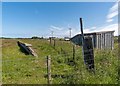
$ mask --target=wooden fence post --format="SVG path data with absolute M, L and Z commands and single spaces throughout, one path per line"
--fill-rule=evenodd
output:
M 73 45 L 73 59 L 75 62 L 75 45 Z
M 120 34 L 118 37 L 118 47 L 120 47 Z M 120 52 L 120 48 L 118 48 L 118 52 Z M 120 53 L 118 53 L 118 56 L 120 56 Z M 117 59 L 120 60 L 120 58 Z
M 52 42 L 52 41 L 51 37 L 50 40 L 50 46 Z
M 63 54 L 63 49 L 61 47 L 61 54 Z
M 51 84 L 51 60 L 50 56 L 47 56 L 47 68 L 48 80 L 48 84 Z
M 55 38 L 54 40 L 54 49 L 56 45 L 56 43 Z

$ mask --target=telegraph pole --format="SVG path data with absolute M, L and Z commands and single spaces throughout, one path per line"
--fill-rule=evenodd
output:
M 69 28 L 70 34 L 70 39 L 71 37 L 71 30 L 73 29 Z
M 53 35 L 54 31 L 51 31 L 52 37 L 53 39 Z

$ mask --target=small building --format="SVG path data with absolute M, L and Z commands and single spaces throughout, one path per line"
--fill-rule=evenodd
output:
M 49 39 L 55 39 L 57 37 L 49 37 Z
M 66 41 L 69 41 L 71 39 L 68 37 L 64 37 L 65 42 Z
M 102 32 L 98 32 L 90 33 L 86 33 L 85 32 L 84 37 L 91 37 L 92 39 L 94 48 L 101 49 L 107 49 L 105 48 L 113 49 L 114 45 L 114 31 L 104 31 Z M 82 44 L 82 35 L 80 34 L 78 34 L 76 35 L 70 39 L 74 44 L 79 45 L 81 46 Z

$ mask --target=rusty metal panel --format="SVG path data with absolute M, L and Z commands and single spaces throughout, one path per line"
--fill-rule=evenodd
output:
M 83 46 L 84 50 L 84 61 L 86 65 L 89 70 L 94 70 L 94 58 L 93 45 L 92 37 L 85 37 L 84 42 L 84 48 Z

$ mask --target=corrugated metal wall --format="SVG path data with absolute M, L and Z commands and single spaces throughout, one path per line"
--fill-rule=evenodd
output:
M 96 34 L 96 45 L 97 43 L 96 48 L 101 49 L 113 49 L 114 45 L 114 33 L 112 32 L 105 32 L 107 33 L 102 33 Z
M 113 49 L 114 47 L 114 31 L 109 31 L 107 32 L 101 32 L 94 34 L 96 33 L 91 34 L 93 33 L 87 35 L 86 33 L 84 36 L 90 36 L 92 38 L 93 42 L 93 44 L 94 48 L 101 49 Z M 82 43 L 82 39 L 80 35 L 78 35 L 71 39 L 72 42 L 78 45 L 81 45 Z

